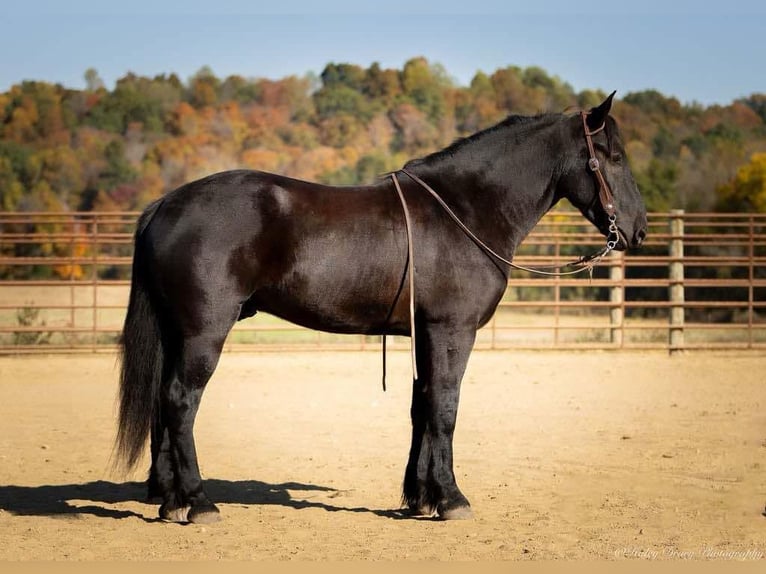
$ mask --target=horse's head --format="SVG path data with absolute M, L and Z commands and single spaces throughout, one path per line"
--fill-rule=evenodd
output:
M 602 104 L 568 119 L 568 137 L 572 137 L 571 153 L 567 154 L 557 191 L 558 197 L 565 197 L 613 243 L 615 250 L 639 247 L 646 235 L 647 225 L 646 208 L 630 170 L 616 122 L 609 114 L 614 91 Z

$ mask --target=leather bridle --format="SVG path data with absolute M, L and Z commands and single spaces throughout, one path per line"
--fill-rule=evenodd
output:
M 604 122 L 601 126 L 594 130 L 590 131 L 587 124 L 587 112 L 582 111 L 580 114 L 582 121 L 584 133 L 589 155 L 588 164 L 589 169 L 594 173 L 599 187 L 599 199 L 604 210 L 610 218 L 615 215 L 615 209 L 613 196 L 609 185 L 602 173 L 600 167 L 600 163 L 596 156 L 592 137 L 605 129 L 606 123 Z
M 477 237 L 460 219 L 435 190 L 416 175 L 403 168 L 398 171 L 388 174 L 392 180 L 403 209 L 408 244 L 409 288 L 409 305 L 413 378 L 418 380 L 415 337 L 415 277 L 414 250 L 411 219 L 406 200 L 397 177 L 397 173 L 403 173 L 430 194 L 465 234 L 489 255 L 513 268 L 527 272 L 549 276 L 562 276 L 573 275 L 587 270 L 592 275 L 593 268 L 610 252 L 615 249 L 619 241 L 619 233 L 616 220 L 616 209 L 611 189 L 601 170 L 600 163 L 596 155 L 592 137 L 605 129 L 606 123 L 592 131 L 588 129 L 587 120 L 588 112 L 580 111 L 588 153 L 588 169 L 593 173 L 599 188 L 597 198 L 607 216 L 609 223 L 606 245 L 596 253 L 580 257 L 578 260 L 561 265 L 531 267 L 521 266 L 502 256 Z M 386 390 L 385 379 L 386 375 L 385 360 L 386 338 L 383 334 L 383 389 Z M 562 269 L 572 267 L 571 271 L 550 271 L 550 269 Z
M 600 163 L 596 155 L 592 137 L 605 129 L 606 122 L 596 129 L 592 131 L 589 130 L 587 123 L 587 112 L 581 110 L 580 114 L 589 156 L 588 163 L 588 167 L 595 176 L 599 189 L 598 196 L 601 206 L 607 215 L 609 223 L 607 242 L 608 252 L 615 248 L 619 239 L 619 234 L 616 222 L 616 210 L 614 202 L 614 198 L 609 185 L 601 171 Z
M 435 190 L 420 178 L 404 168 L 389 174 L 396 188 L 404 213 L 409 245 L 411 236 L 409 210 L 396 174 L 402 172 L 428 192 L 466 235 L 488 254 L 515 269 L 548 276 L 563 276 L 576 274 L 586 270 L 592 273 L 592 269 L 605 256 L 615 248 L 619 241 L 619 233 L 616 220 L 616 209 L 611 189 L 601 170 L 600 163 L 596 155 L 592 137 L 605 129 L 605 122 L 593 131 L 589 130 L 587 123 L 588 112 L 580 112 L 588 154 L 588 168 L 594 175 L 598 188 L 598 193 L 594 200 L 598 200 L 607 217 L 609 223 L 606 244 L 603 248 L 595 253 L 581 257 L 575 261 L 560 265 L 529 267 L 519 265 L 499 254 L 479 238 L 466 226 Z M 563 269 L 569 267 L 575 268 L 569 271 L 550 271 L 550 269 Z

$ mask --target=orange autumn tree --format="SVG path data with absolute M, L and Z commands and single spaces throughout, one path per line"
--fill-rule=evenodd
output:
M 561 111 L 570 106 L 588 108 L 606 95 L 598 89 L 575 90 L 567 82 L 536 67 L 507 66 L 493 71 L 477 71 L 467 87 L 459 85 L 442 65 L 415 56 L 398 69 L 330 62 L 321 73 L 272 79 L 239 76 L 217 77 L 212 69 L 204 67 L 186 81 L 171 73 L 148 77 L 128 73 L 108 88 L 93 69 L 86 71 L 84 90 L 41 82 L 21 82 L 0 95 L 0 206 L 5 210 L 135 210 L 188 180 L 222 169 L 237 168 L 261 169 L 338 184 L 365 182 L 406 162 L 501 120 L 505 115 Z M 615 107 L 635 175 L 651 209 L 761 209 L 755 176 L 760 160 L 752 154 L 766 151 L 766 94 L 754 94 L 726 105 L 687 104 L 653 90 L 622 94 Z

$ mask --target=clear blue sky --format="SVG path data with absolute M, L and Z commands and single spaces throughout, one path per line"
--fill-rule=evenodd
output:
M 230 74 L 274 78 L 320 71 L 329 61 L 400 68 L 407 59 L 421 55 L 442 64 L 458 83 L 467 84 L 478 69 L 489 73 L 500 67 L 536 65 L 570 83 L 577 90 L 588 88 L 626 92 L 653 88 L 686 102 L 725 103 L 754 92 L 766 92 L 766 1 L 636 0 L 630 3 L 550 0 L 476 0 L 425 2 L 398 0 L 367 2 L 360 0 L 284 0 L 260 1 L 141 0 L 21 0 L 5 3 L 0 14 L 0 91 L 25 79 L 43 80 L 81 89 L 85 70 L 93 66 L 109 86 L 130 70 L 143 76 L 175 72 L 184 80 L 206 64 L 220 77 Z

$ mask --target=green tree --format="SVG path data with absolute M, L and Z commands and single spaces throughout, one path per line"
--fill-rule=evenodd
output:
M 62 88 L 42 82 L 25 81 L 21 85 L 13 86 L 5 98 L 4 122 L 0 129 L 0 133 L 3 139 L 24 143 L 56 144 L 68 141 L 69 134 L 66 128 L 62 111 Z
M 758 114 L 762 121 L 762 122 L 766 124 L 766 94 L 754 94 L 749 97 L 742 100 L 740 100 Z
M 495 93 L 498 108 L 512 114 L 526 114 L 537 113 L 543 109 L 543 103 L 541 97 L 541 93 L 526 85 L 523 80 L 523 72 L 519 67 L 510 66 L 495 71 L 490 77 Z
M 325 68 L 320 76 L 323 86 L 330 88 L 340 86 L 344 86 L 353 90 L 361 92 L 365 84 L 366 71 L 357 65 L 341 63 L 341 64 L 330 63 Z
M 455 94 L 454 111 L 457 129 L 462 134 L 472 133 L 499 120 L 503 114 L 498 108 L 495 90 L 491 78 L 482 71 L 475 73 L 468 90 L 460 90 Z
M 379 64 L 375 61 L 366 72 L 362 87 L 363 93 L 372 99 L 381 101 L 385 106 L 390 106 L 402 92 L 402 88 L 400 75 L 398 71 L 393 69 L 382 69 Z
M 63 205 L 72 205 L 77 203 L 77 198 L 84 186 L 83 167 L 75 151 L 70 146 L 59 146 L 39 152 L 40 166 L 39 177 L 48 183 L 51 192 L 56 195 Z
M 24 189 L 14 169 L 11 160 L 7 157 L 0 156 L 0 208 L 4 211 L 13 211 L 18 208 L 23 197 Z
M 674 161 L 661 161 L 653 158 L 644 172 L 635 173 L 636 182 L 640 190 L 649 211 L 664 212 L 676 206 L 676 183 L 678 179 L 678 168 Z
M 219 89 L 220 97 L 220 101 L 225 102 L 234 101 L 243 104 L 258 102 L 259 90 L 256 82 L 250 81 L 239 75 L 229 75 L 220 85 Z
M 420 57 L 407 61 L 402 72 L 402 83 L 404 96 L 412 102 L 419 110 L 423 111 L 431 122 L 435 122 L 444 116 L 447 110 L 446 101 L 446 90 L 452 87 L 452 83 L 443 67 L 437 64 L 432 65 L 424 58 Z
M 735 177 L 729 182 L 717 188 L 718 208 L 725 211 L 766 213 L 766 153 L 756 153 L 751 156 L 750 161 L 739 169 Z
M 137 176 L 137 172 L 125 157 L 125 147 L 122 139 L 115 139 L 107 145 L 104 151 L 104 155 L 106 162 L 106 169 L 101 173 L 100 181 L 103 188 L 110 189 L 115 187 L 121 184 L 134 181 Z
M 625 102 L 638 108 L 648 114 L 659 118 L 672 119 L 683 117 L 683 109 L 679 101 L 675 98 L 666 97 L 656 90 L 646 90 L 627 94 L 624 98 Z
M 396 167 L 392 164 L 390 155 L 379 153 L 373 153 L 362 156 L 356 164 L 356 181 L 362 183 L 371 182 L 383 174 L 390 171 Z
M 209 66 L 204 66 L 191 77 L 189 84 L 189 96 L 190 102 L 194 107 L 199 108 L 215 105 L 218 101 L 218 93 L 220 86 L 220 81 L 215 75 Z
M 105 89 L 105 85 L 103 81 L 95 68 L 88 68 L 84 74 L 84 78 L 86 83 L 86 91 L 91 92 L 96 92 Z
M 105 94 L 98 101 L 89 112 L 87 123 L 99 129 L 124 135 L 131 123 L 141 123 L 148 132 L 160 133 L 164 131 L 166 117 L 182 98 L 181 86 L 176 77 L 158 76 L 152 79 L 137 76 L 131 73 L 118 80 L 114 90 Z
M 314 94 L 314 103 L 319 119 L 326 119 L 338 115 L 347 115 L 365 123 L 370 120 L 375 111 L 361 92 L 342 84 L 336 84 L 324 87 Z

